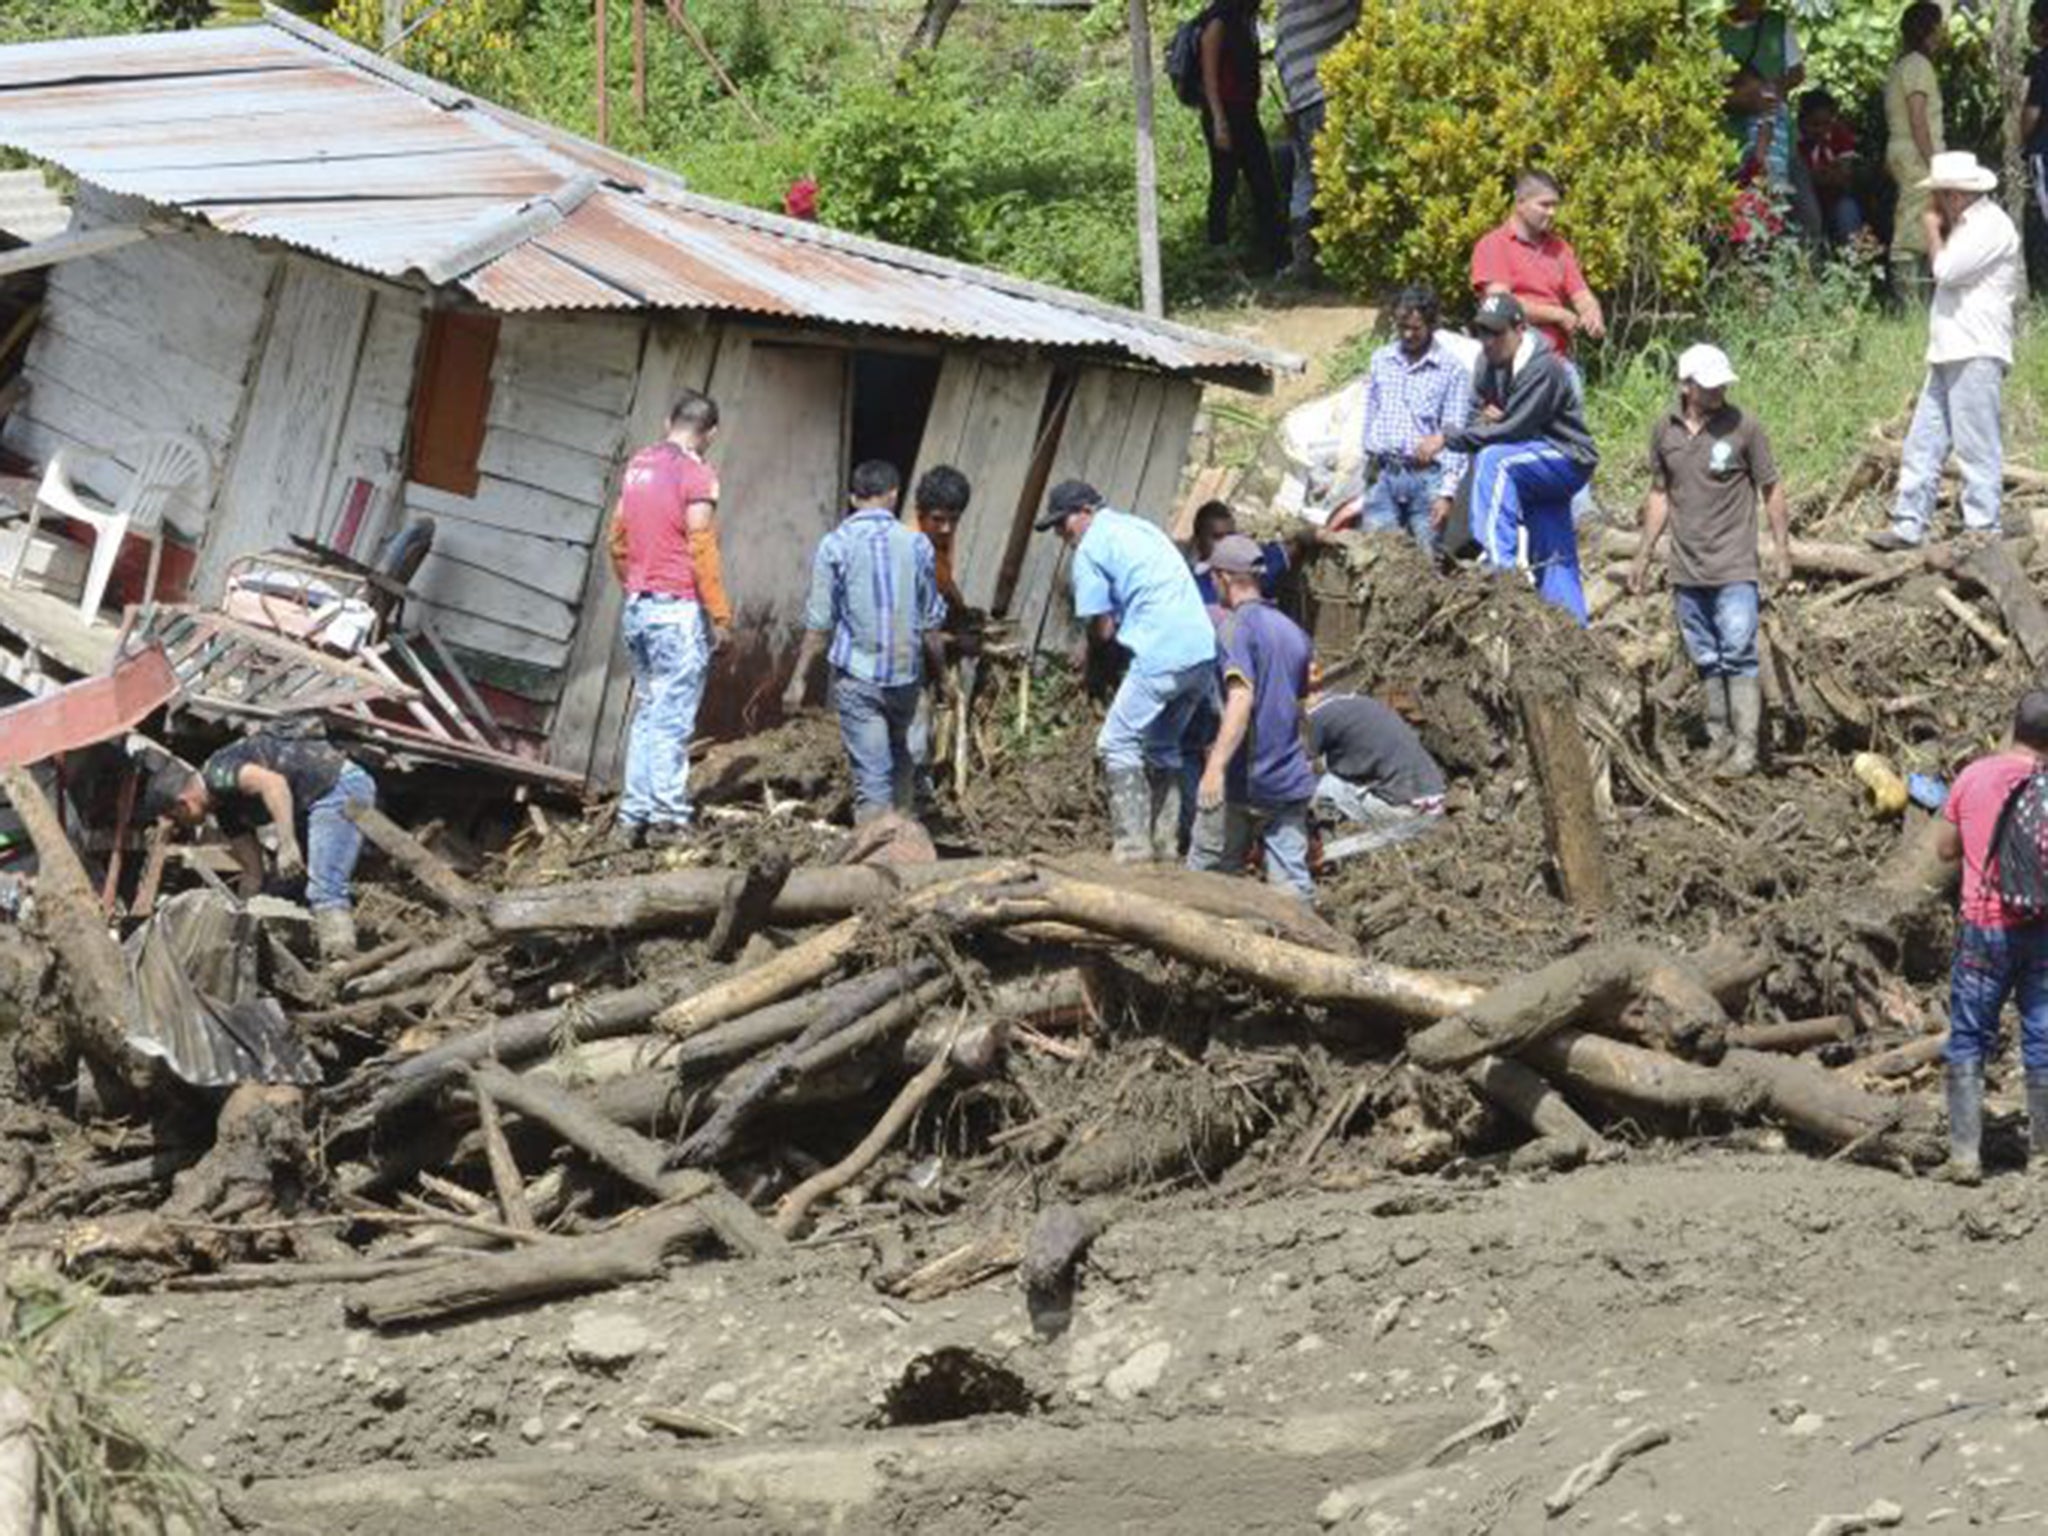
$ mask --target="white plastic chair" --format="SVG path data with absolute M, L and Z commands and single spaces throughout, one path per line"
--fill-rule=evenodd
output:
M 81 597 L 80 614 L 87 623 L 95 622 L 125 535 L 132 531 L 149 540 L 150 554 L 142 601 L 152 601 L 158 580 L 166 509 L 189 489 L 204 489 L 211 467 L 205 451 L 188 436 L 165 434 L 141 439 L 132 457 L 135 468 L 127 490 L 117 506 L 108 507 L 84 498 L 71 483 L 75 457 L 96 457 L 61 448 L 52 456 L 37 492 L 25 532 L 8 575 L 8 585 L 15 585 L 45 509 L 90 527 L 94 534 L 93 550 Z

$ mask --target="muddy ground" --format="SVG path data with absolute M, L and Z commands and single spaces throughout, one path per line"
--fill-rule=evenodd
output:
M 1723 1150 L 1631 1159 L 1553 1179 L 1383 1181 L 1243 1207 L 1195 1194 L 1126 1215 L 1099 1241 L 1067 1334 L 1039 1341 L 1008 1277 L 924 1306 L 882 1298 L 854 1246 L 821 1247 L 783 1265 L 708 1263 L 605 1297 L 393 1339 L 346 1327 L 338 1290 L 118 1297 L 108 1303 L 146 1358 L 148 1404 L 179 1450 L 215 1476 L 241 1529 L 376 1536 L 562 1528 L 579 1532 L 1531 1532 L 1546 1529 L 1803 1533 L 1821 1516 L 1893 1500 L 1910 1528 L 2048 1525 L 2047 1282 L 2038 1259 L 2048 1186 L 2015 1174 L 1973 1193 L 1793 1156 Z M 970 1349 L 1023 1384 L 1027 1408 L 920 1428 L 881 1427 L 890 1390 L 919 1354 Z M 1671 1434 L 1554 1522 L 1543 1505 L 1569 1472 L 1633 1429 L 1653 1424 Z M 731 1427 L 724 1439 L 680 1441 L 639 1416 L 684 1409 Z M 1504 1403 L 1524 1421 L 1428 1465 L 1433 1450 Z

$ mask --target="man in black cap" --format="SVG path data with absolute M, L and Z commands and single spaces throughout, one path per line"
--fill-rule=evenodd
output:
M 1072 553 L 1073 607 L 1094 646 L 1121 645 L 1132 657 L 1096 741 L 1107 779 L 1114 857 L 1121 862 L 1173 861 L 1177 858 L 1182 794 L 1183 739 L 1192 714 L 1215 693 L 1216 634 L 1184 556 L 1164 531 L 1142 518 L 1104 507 L 1101 495 L 1084 481 L 1068 480 L 1054 487 L 1036 524 L 1039 530 L 1057 529 Z
M 1447 448 L 1469 455 L 1471 529 L 1485 563 L 1499 569 L 1527 565 L 1544 599 L 1569 611 L 1581 626 L 1589 623 L 1571 512 L 1572 501 L 1590 480 L 1598 458 L 1572 372 L 1544 338 L 1528 328 L 1520 302 L 1509 294 L 1494 293 L 1484 298 L 1471 323 L 1483 346 L 1474 374 L 1473 407 L 1466 424 L 1425 438 L 1414 449 L 1417 462 L 1430 464 Z

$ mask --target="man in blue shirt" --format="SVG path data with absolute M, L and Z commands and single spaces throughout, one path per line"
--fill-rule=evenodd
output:
M 910 815 L 914 809 L 915 756 L 910 739 L 921 683 L 928 674 L 938 688 L 944 678 L 941 629 L 947 608 L 938 588 L 934 548 L 926 535 L 904 525 L 895 514 L 902 481 L 894 465 L 870 460 L 856 467 L 851 482 L 851 511 L 820 542 L 814 558 L 802 645 L 782 703 L 791 715 L 803 707 L 809 673 L 819 653 L 826 653 L 832 672 L 832 698 L 854 776 L 856 824 L 894 810 Z
M 1108 785 L 1114 856 L 1119 862 L 1173 861 L 1177 854 L 1184 735 L 1190 718 L 1214 690 L 1215 633 L 1185 559 L 1165 532 L 1140 517 L 1106 508 L 1099 493 L 1084 481 L 1068 480 L 1054 487 L 1036 526 L 1041 530 L 1057 529 L 1072 553 L 1073 607 L 1095 645 L 1121 644 L 1131 659 L 1096 742 Z
M 1302 701 L 1309 692 L 1313 645 L 1306 633 L 1263 599 L 1259 589 L 1260 551 L 1251 539 L 1235 535 L 1220 542 L 1208 561 L 1220 582 L 1227 614 L 1217 628 L 1225 699 L 1219 730 L 1200 783 L 1198 813 L 1188 863 L 1195 870 L 1241 871 L 1255 838 L 1260 842 L 1267 882 L 1308 900 L 1314 893 L 1308 862 L 1308 810 L 1318 783 L 1302 740 Z

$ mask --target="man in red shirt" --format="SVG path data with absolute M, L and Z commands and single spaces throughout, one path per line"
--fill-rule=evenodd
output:
M 1557 181 L 1545 171 L 1527 169 L 1517 179 L 1509 220 L 1477 241 L 1471 258 L 1471 282 L 1477 299 L 1503 292 L 1518 298 L 1529 323 L 1548 340 L 1559 356 L 1569 360 L 1573 334 L 1581 332 L 1598 341 L 1606 333 L 1600 304 L 1587 285 L 1572 246 L 1553 230 L 1562 195 Z
M 2048 767 L 2048 691 L 2036 689 L 2022 696 L 2016 709 L 2010 747 L 1972 762 L 1959 775 L 1944 806 L 1939 848 L 1944 858 L 1962 865 L 1959 925 L 1952 967 L 1946 1084 L 1951 1153 L 1941 1175 L 1953 1182 L 1974 1185 L 1981 1180 L 1980 1152 L 1985 1062 L 1998 1051 L 2002 1009 L 2008 996 L 2016 996 L 2020 1014 L 2032 1153 L 2037 1160 L 2048 1153 L 2048 923 L 2010 912 L 2001 897 L 1994 850 L 2001 814 L 2032 775 Z
M 719 411 L 709 396 L 685 390 L 671 412 L 665 439 L 638 452 L 627 466 L 607 539 L 611 561 L 626 596 L 622 630 L 635 678 L 634 711 L 628 739 L 625 782 L 614 833 L 622 847 L 665 846 L 679 841 L 692 818 L 687 793 L 687 752 L 714 649 L 728 637 L 733 617 L 723 585 L 716 525 L 718 478 L 704 459 L 717 430 Z

